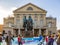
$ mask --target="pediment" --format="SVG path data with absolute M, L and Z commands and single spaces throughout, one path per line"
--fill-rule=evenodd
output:
M 25 12 L 23 11 L 27 12 L 34 11 L 46 12 L 47 12 L 47 11 L 33 4 L 29 3 L 25 5 L 19 8 L 18 8 L 12 12 Z

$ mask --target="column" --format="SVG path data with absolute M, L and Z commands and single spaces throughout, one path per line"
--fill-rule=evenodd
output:
M 46 33 L 44 34 L 48 35 L 48 30 L 46 28 Z
M 21 35 L 20 30 L 19 28 L 18 33 L 19 34 Z
M 39 29 L 39 36 L 41 33 L 41 29 Z
M 34 35 L 34 28 L 33 30 L 33 37 Z
M 20 24 L 19 22 L 18 29 L 18 34 L 21 35 L 21 31 L 20 30 L 21 26 L 20 28 Z
M 13 27 L 12 29 L 12 34 L 14 34 Z

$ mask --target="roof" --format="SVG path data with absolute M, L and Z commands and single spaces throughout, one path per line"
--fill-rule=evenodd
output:
M 25 5 L 20 7 L 13 11 L 14 12 L 17 10 L 21 9 L 26 6 L 31 5 L 38 8 L 39 9 L 43 10 L 43 11 L 47 12 L 47 11 L 31 3 L 29 3 Z
M 56 21 L 56 18 L 50 17 L 46 17 L 46 19 L 55 19 Z

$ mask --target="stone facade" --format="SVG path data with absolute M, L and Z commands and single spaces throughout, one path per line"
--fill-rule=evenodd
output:
M 16 10 L 13 11 L 14 15 L 13 13 L 14 17 L 12 17 L 4 18 L 4 29 L 6 32 L 11 31 L 13 35 L 14 34 L 24 34 L 23 21 L 24 16 L 28 17 L 27 18 L 27 20 L 29 16 L 31 16 L 33 20 L 33 30 L 32 31 L 33 35 L 37 36 L 41 34 L 55 33 L 56 33 L 56 28 L 57 30 L 56 23 L 56 18 L 50 17 L 46 17 L 46 15 L 47 11 L 41 8 L 36 6 L 36 5 L 30 3 L 28 4 L 27 4 L 21 7 L 16 9 Z
M 1 23 L 0 25 L 0 30 L 1 34 L 3 30 L 3 25 Z

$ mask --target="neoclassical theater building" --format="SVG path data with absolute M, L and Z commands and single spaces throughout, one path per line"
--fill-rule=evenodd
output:
M 25 30 L 23 25 L 24 21 L 24 17 L 25 18 L 28 20 L 29 20 L 29 16 L 30 17 L 33 23 L 32 25 L 32 29 L 30 30 L 27 29 L 28 32 L 26 33 L 30 32 L 33 36 L 39 36 L 41 34 L 49 34 L 56 33 L 56 28 L 57 30 L 56 23 L 56 18 L 50 17 L 46 17 L 47 11 L 33 4 L 29 3 L 25 5 L 21 7 L 20 7 L 13 11 L 13 16 L 11 17 L 4 18 L 4 24 L 3 31 L 4 29 L 7 34 L 9 30 L 10 31 L 11 31 L 12 34 L 17 35 L 19 34 L 24 35 L 26 30 L 26 29 Z M 25 27 L 27 28 L 29 26 Z M 30 24 L 29 23 L 29 25 L 30 25 Z

